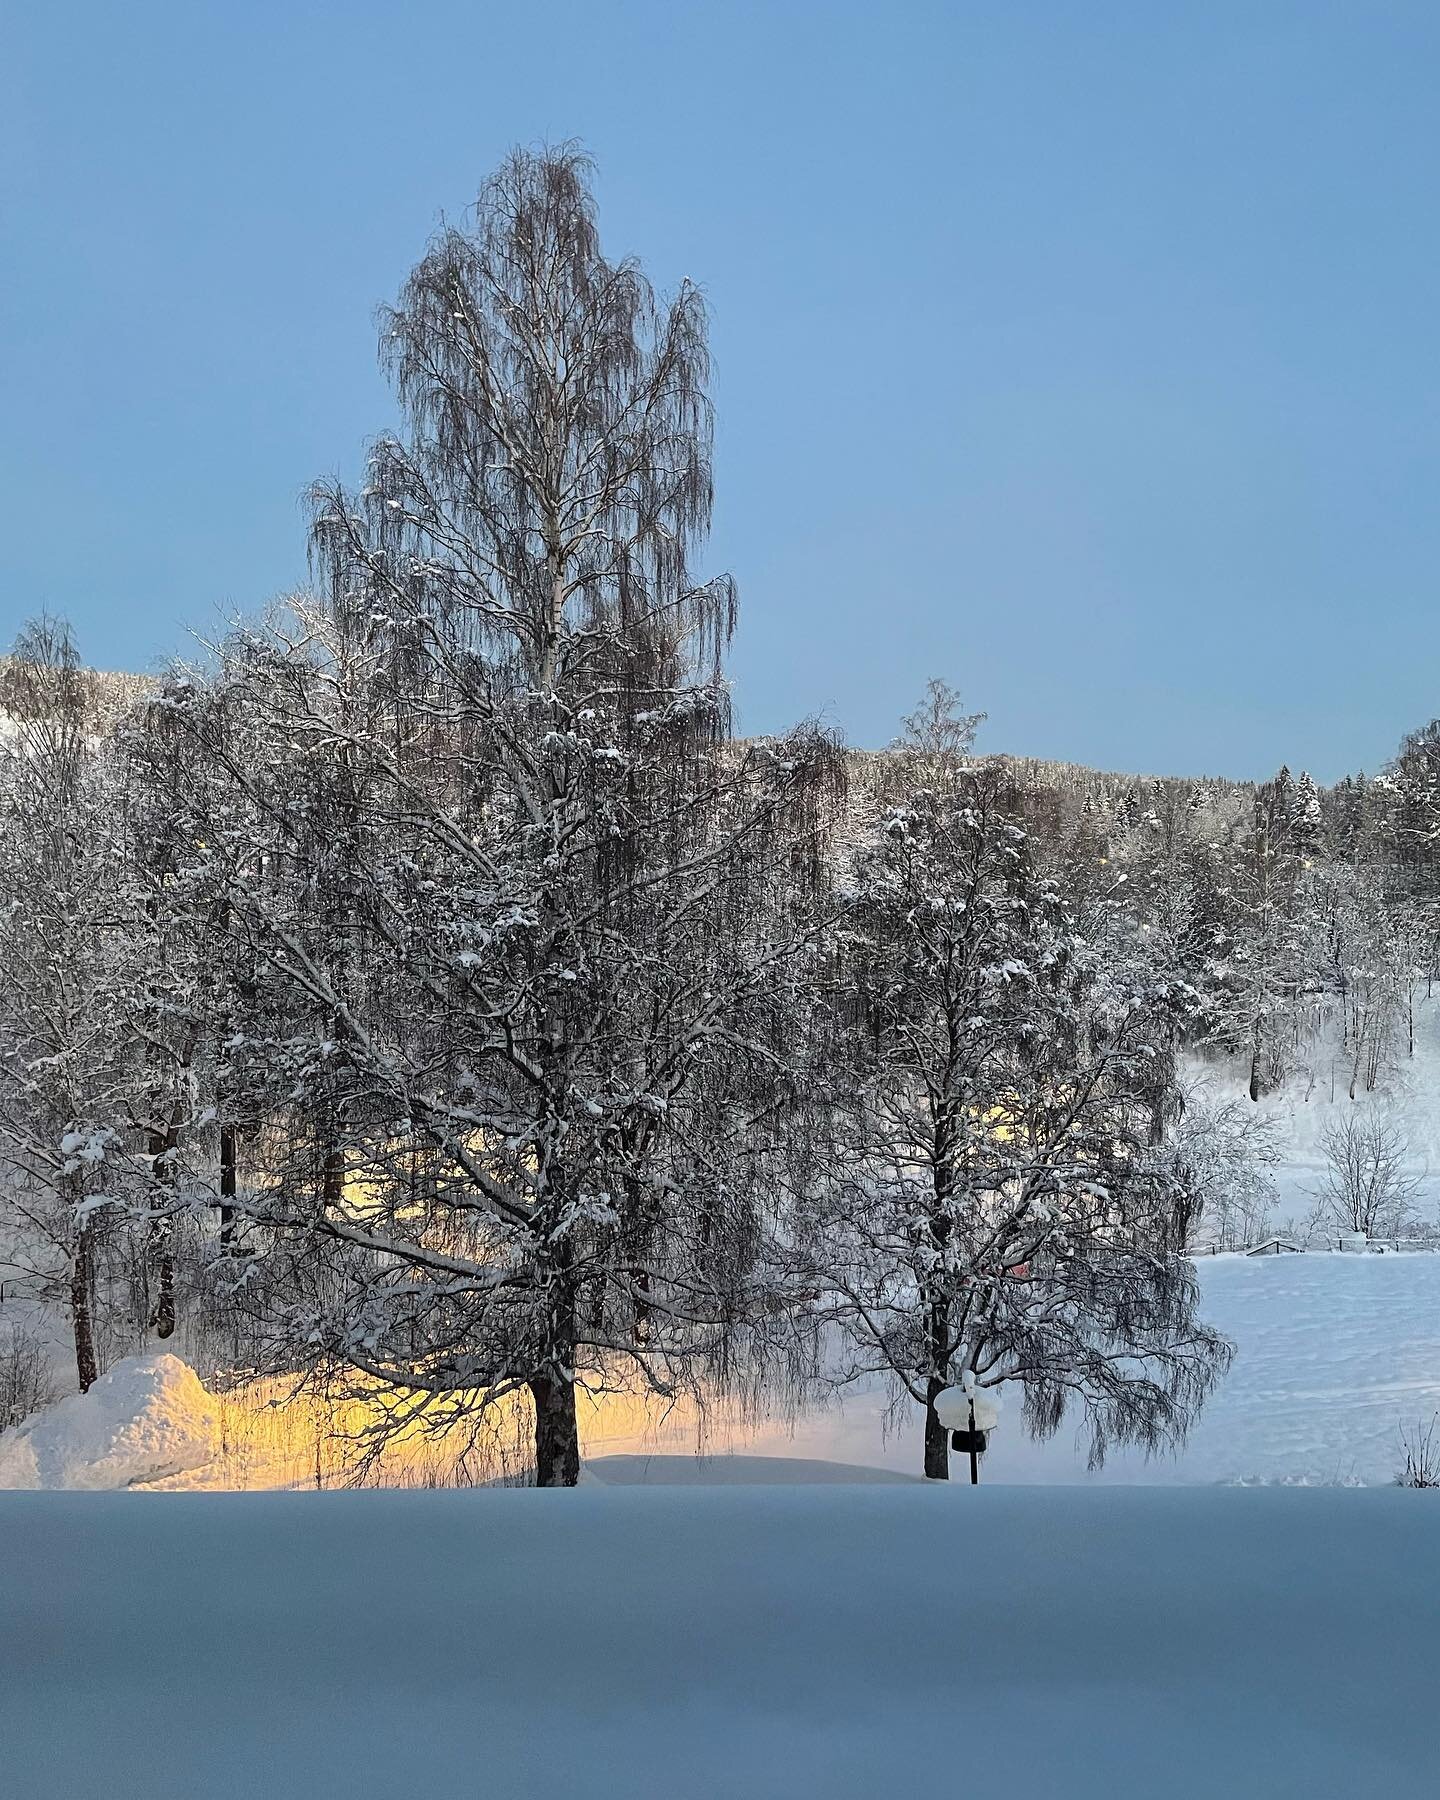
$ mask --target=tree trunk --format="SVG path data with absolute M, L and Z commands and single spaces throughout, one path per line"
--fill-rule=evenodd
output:
M 949 1437 L 934 1411 L 935 1398 L 949 1383 L 951 1344 L 950 1306 L 945 1291 L 922 1287 L 929 1372 L 927 1380 L 924 1449 L 925 1478 L 949 1480 Z M 937 1265 L 942 1267 L 951 1226 L 945 1203 L 953 1173 L 951 1158 L 951 1122 L 948 1108 L 940 1108 L 933 1127 L 935 1204 L 929 1220 L 931 1239 L 936 1251 Z
M 574 1381 L 537 1375 L 529 1383 L 535 1415 L 536 1486 L 541 1487 L 571 1487 L 577 1484 L 579 1476 L 579 1444 Z
M 235 1210 L 233 1202 L 237 1189 L 236 1131 L 233 1125 L 221 1126 L 219 1138 L 220 1172 L 220 1237 L 222 1254 L 229 1254 L 233 1243 Z
M 91 1229 L 87 1221 L 79 1226 L 72 1262 L 70 1284 L 70 1299 L 79 1391 L 85 1393 L 95 1382 L 99 1374 L 94 1335 L 93 1276 L 91 1245 Z
M 175 1272 L 172 1219 L 159 1222 L 153 1227 L 157 1284 L 156 1300 L 149 1321 L 158 1338 L 165 1340 L 172 1336 L 176 1327 Z
M 943 1379 L 932 1376 L 927 1383 L 924 1443 L 924 1476 L 930 1479 L 949 1480 L 949 1434 L 940 1422 L 934 1407 L 935 1398 L 948 1385 Z
M 157 1277 L 157 1294 L 149 1322 L 162 1341 L 174 1334 L 176 1320 L 174 1239 L 175 1225 L 173 1215 L 151 1220 L 150 1245 Z M 173 1184 L 174 1170 L 171 1158 L 175 1147 L 177 1135 L 172 1125 L 163 1131 L 151 1132 L 152 1169 L 159 1184 L 167 1189 Z

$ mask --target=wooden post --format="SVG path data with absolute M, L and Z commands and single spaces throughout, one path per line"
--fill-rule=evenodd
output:
M 976 1446 L 976 1422 L 973 1392 L 969 1398 L 969 1422 L 971 1437 L 970 1460 L 970 1471 L 971 1485 L 978 1485 L 979 1452 Z

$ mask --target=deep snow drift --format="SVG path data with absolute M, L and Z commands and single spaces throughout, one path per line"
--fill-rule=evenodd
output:
M 0 1489 L 116 1489 L 164 1480 L 202 1469 L 214 1462 L 219 1441 L 217 1411 L 213 1400 L 189 1366 L 173 1355 L 163 1353 L 124 1360 L 100 1378 L 86 1394 L 69 1396 L 0 1435 Z
M 307 1495 L 0 1495 L 0 1792 L 33 1800 L 291 1800 L 505 1796 L 505 1800 L 879 1800 L 886 1795 L 988 1794 L 1049 1800 L 1313 1800 L 1322 1795 L 1413 1797 L 1440 1791 L 1440 1741 L 1434 1723 L 1440 1496 L 1406 1491 L 951 1489 L 911 1486 Z

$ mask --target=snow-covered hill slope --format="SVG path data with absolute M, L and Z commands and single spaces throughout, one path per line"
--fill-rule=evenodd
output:
M 1372 1092 L 1359 1079 L 1354 1101 L 1348 1096 L 1354 1069 L 1352 1052 L 1341 1042 L 1339 1023 L 1332 1013 L 1314 1035 L 1291 1050 L 1291 1066 L 1283 1084 L 1253 1104 L 1253 1115 L 1269 1123 L 1280 1162 L 1273 1172 L 1276 1192 L 1272 1221 L 1284 1225 L 1303 1223 L 1313 1211 L 1326 1162 L 1323 1139 L 1327 1126 L 1358 1112 L 1373 1111 L 1393 1127 L 1407 1148 L 1406 1165 L 1418 1184 L 1417 1211 L 1440 1222 L 1440 985 L 1429 998 L 1417 987 L 1413 1055 L 1402 1030 Z M 1186 1085 L 1212 1103 L 1233 1100 L 1248 1112 L 1248 1059 L 1216 1060 L 1190 1056 L 1182 1069 Z
M 1440 1587 L 1440 1496 L 1413 1492 L 944 1489 L 922 1486 L 243 1496 L 0 1495 L 0 1791 L 33 1800 L 309 1800 L 504 1796 L 509 1800 L 871 1800 L 884 1796 L 983 1794 L 1041 1800 L 1399 1800 L 1440 1789 L 1440 1736 L 1434 1722 L 1435 1593 Z

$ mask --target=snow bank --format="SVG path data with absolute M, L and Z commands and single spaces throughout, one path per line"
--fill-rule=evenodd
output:
M 285 1399 L 285 1391 L 260 1382 L 223 1400 L 209 1394 L 190 1367 L 172 1354 L 132 1358 L 117 1365 L 84 1396 L 66 1398 L 0 1437 L 0 1489 L 214 1491 L 314 1487 L 316 1459 L 314 1433 L 327 1427 L 311 1396 Z M 869 1484 L 919 1479 L 911 1475 L 861 1464 L 772 1455 L 658 1454 L 647 1447 L 644 1451 L 586 1456 L 583 1479 L 604 1485 Z M 483 1468 L 468 1479 L 448 1469 L 442 1445 L 425 1468 L 435 1468 L 442 1485 L 483 1485 Z M 413 1486 L 402 1457 L 379 1474 L 378 1486 Z M 346 1486 L 344 1454 L 335 1456 L 326 1486 Z
M 725 1453 L 716 1455 L 630 1453 L 587 1457 L 584 1464 L 584 1479 L 609 1486 L 669 1486 L 886 1484 L 920 1480 L 924 1477 L 879 1467 L 810 1458 Z
M 0 1495 L 0 1792 L 33 1800 L 298 1800 L 490 1795 L 525 1800 L 880 1800 L 883 1796 L 984 1794 L 1042 1800 L 1371 1800 L 1440 1793 L 1440 1739 L 1434 1723 L 1435 1593 L 1440 1590 L 1440 1495 L 1399 1491 L 942 1488 L 914 1486 L 257 1495 Z
M 204 1467 L 215 1454 L 219 1428 L 215 1404 L 191 1368 L 174 1355 L 165 1353 L 129 1358 L 113 1366 L 86 1394 L 71 1396 L 0 1435 L 0 1489 L 120 1489 L 171 1478 Z

